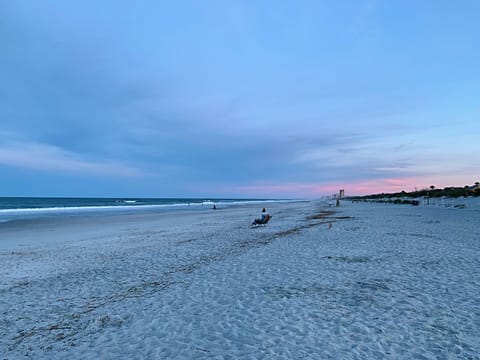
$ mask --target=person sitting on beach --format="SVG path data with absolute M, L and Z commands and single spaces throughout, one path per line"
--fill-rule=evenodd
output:
M 261 218 L 260 216 L 261 221 L 264 221 L 265 218 L 267 214 L 266 215 L 266 210 L 264 207 L 262 210 Z
M 267 216 L 270 217 L 270 215 L 266 213 L 266 209 L 264 208 L 262 209 L 262 213 L 260 217 L 253 220 L 252 225 L 260 224 L 264 224 L 265 220 L 266 220 Z

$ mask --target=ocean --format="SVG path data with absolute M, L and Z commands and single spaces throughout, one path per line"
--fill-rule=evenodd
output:
M 199 210 L 214 206 L 218 208 L 256 202 L 260 203 L 280 200 L 258 199 L 223 199 L 219 198 L 215 199 L 191 198 L 64 198 L 42 197 L 0 197 L 0 222 L 22 219 L 29 219 L 45 217 L 73 216 L 90 215 L 98 215 L 123 212 L 125 213 L 136 212 L 147 212 L 177 210 Z

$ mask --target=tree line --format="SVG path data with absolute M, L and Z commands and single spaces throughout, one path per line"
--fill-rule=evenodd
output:
M 430 188 L 409 192 L 403 191 L 395 193 L 383 193 L 361 196 L 354 196 L 350 199 L 369 199 L 392 198 L 403 198 L 407 197 L 414 198 L 420 198 L 425 197 L 429 198 L 436 197 L 449 197 L 458 198 L 456 197 L 480 196 L 480 183 L 476 182 L 474 186 L 467 185 L 463 187 L 446 187 L 442 189 L 438 189 L 433 185 L 430 186 Z

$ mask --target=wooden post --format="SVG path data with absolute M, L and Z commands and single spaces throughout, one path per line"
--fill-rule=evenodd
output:
M 339 192 L 338 196 L 336 196 L 336 205 L 337 207 L 340 206 L 340 202 L 339 200 L 344 197 L 344 189 L 340 189 Z

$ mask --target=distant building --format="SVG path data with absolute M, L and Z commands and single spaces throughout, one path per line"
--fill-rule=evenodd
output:
M 343 198 L 344 196 L 344 189 L 340 189 L 339 192 L 339 198 Z

